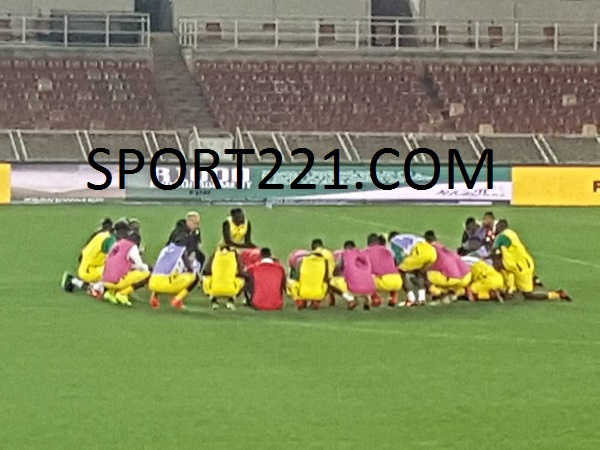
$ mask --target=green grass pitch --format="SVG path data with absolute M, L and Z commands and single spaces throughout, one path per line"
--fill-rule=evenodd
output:
M 549 209 L 494 207 L 497 216 L 507 217 L 536 257 L 539 274 L 547 285 L 566 288 L 576 300 L 571 304 L 560 302 L 463 303 L 405 310 L 401 308 L 347 311 L 340 306 L 316 311 L 255 312 L 246 309 L 210 311 L 206 300 L 196 290 L 189 299 L 190 311 L 173 311 L 165 301 L 159 312 L 147 306 L 148 292 L 140 291 L 141 301 L 128 310 L 93 300 L 82 294 L 65 294 L 57 287 L 63 270 L 74 268 L 81 245 L 104 216 L 140 218 L 148 259 L 153 263 L 175 220 L 186 212 L 187 206 L 131 206 L 110 204 L 87 206 L 10 206 L 0 208 L 0 447 L 5 448 L 320 448 L 400 448 L 597 449 L 600 445 L 600 310 L 597 303 L 600 268 L 597 239 L 600 209 Z M 332 248 L 351 238 L 362 244 L 369 232 L 436 230 L 441 241 L 456 247 L 464 219 L 471 214 L 480 217 L 489 207 L 374 206 L 370 207 L 325 207 L 247 208 L 257 244 L 268 245 L 284 259 L 291 249 L 307 246 L 312 238 L 321 237 Z M 205 249 L 212 250 L 228 207 L 202 207 Z

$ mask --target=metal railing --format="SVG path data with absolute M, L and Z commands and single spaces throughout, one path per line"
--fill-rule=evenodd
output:
M 0 15 L 0 48 L 4 46 L 53 47 L 71 48 L 84 47 L 127 48 L 150 47 L 150 14 L 126 13 L 70 13 L 66 14 L 43 16 L 20 16 Z
M 197 50 L 217 48 L 243 50 L 291 50 L 295 51 L 334 50 L 346 51 L 350 50 L 449 51 L 528 53 L 598 53 L 599 23 L 561 21 L 551 22 L 543 21 L 437 20 L 414 18 L 387 18 L 383 17 L 359 19 L 246 18 L 201 16 L 180 18 L 178 24 L 179 43 L 182 47 Z

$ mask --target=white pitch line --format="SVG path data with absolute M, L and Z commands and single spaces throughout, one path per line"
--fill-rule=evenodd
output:
M 497 336 L 485 335 L 462 335 L 447 333 L 430 332 L 410 330 L 357 327 L 345 325 L 341 326 L 331 325 L 325 325 L 320 323 L 288 321 L 282 320 L 267 320 L 262 323 L 268 324 L 269 323 L 288 327 L 293 326 L 297 327 L 317 329 L 325 331 L 338 332 L 366 333 L 371 334 L 392 335 L 403 336 L 413 338 L 417 337 L 420 338 L 424 337 L 434 339 L 455 339 L 469 341 L 469 340 L 507 344 L 513 343 L 535 345 L 545 344 L 560 345 L 593 346 L 600 346 L 600 341 L 588 340 L 546 339 L 540 339 L 520 337 L 512 337 L 508 339 L 501 339 Z

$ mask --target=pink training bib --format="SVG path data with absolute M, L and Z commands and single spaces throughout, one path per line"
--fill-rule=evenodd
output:
M 349 289 L 352 293 L 362 295 L 370 295 L 376 292 L 376 288 L 374 282 L 370 260 L 366 251 L 357 249 L 344 250 L 343 257 L 344 272 L 343 274 Z

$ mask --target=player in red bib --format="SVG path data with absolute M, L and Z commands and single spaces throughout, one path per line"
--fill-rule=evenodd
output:
M 271 250 L 267 248 L 260 249 L 261 260 L 247 269 L 250 279 L 247 285 L 247 292 L 250 305 L 256 309 L 261 310 L 279 310 L 283 308 L 284 302 L 284 293 L 286 289 L 286 275 L 285 270 L 279 261 L 273 258 Z

